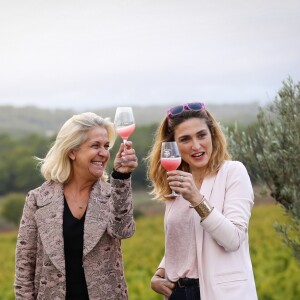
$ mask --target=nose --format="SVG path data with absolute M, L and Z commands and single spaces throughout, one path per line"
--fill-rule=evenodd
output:
M 108 151 L 108 149 L 107 151 L 104 147 L 100 147 L 99 152 L 98 150 L 98 155 L 101 156 L 106 156 Z
M 192 150 L 198 150 L 200 148 L 200 144 L 199 140 L 195 139 L 193 139 L 192 142 Z

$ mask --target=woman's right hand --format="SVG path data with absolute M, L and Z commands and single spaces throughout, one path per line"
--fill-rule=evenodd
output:
M 175 288 L 175 284 L 169 281 L 168 280 L 157 275 L 154 275 L 151 280 L 151 288 L 156 292 L 165 296 L 169 298 L 170 297 L 172 293 L 174 288 Z

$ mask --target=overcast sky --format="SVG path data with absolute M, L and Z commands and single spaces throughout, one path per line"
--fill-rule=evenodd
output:
M 291 76 L 295 82 L 300 81 L 300 0 L 215 0 L 209 1 L 193 0 L 14 0 L 0 0 L 0 104 L 33 105 L 44 107 L 82 109 L 129 105 L 174 104 L 201 100 L 207 103 L 237 103 L 257 101 L 262 104 L 272 101 L 282 85 L 282 81 Z

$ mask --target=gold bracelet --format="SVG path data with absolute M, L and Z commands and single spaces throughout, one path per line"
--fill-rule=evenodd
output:
M 204 219 L 210 214 L 214 207 L 211 206 L 207 200 L 206 200 L 204 196 L 203 199 L 200 203 L 195 206 L 190 206 L 190 208 L 194 208 L 201 218 L 202 220 Z
M 199 203 L 193 206 L 191 205 L 189 205 L 190 208 L 194 208 L 201 204 L 205 199 L 205 197 L 203 194 L 202 197 Z

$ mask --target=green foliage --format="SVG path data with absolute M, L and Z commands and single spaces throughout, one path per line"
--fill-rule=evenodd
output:
M 250 250 L 254 272 L 258 295 L 260 300 L 280 300 L 284 299 L 293 300 L 297 300 L 300 293 L 300 284 L 299 286 L 300 270 L 299 265 L 292 255 L 291 250 L 287 246 L 282 243 L 273 227 L 275 222 L 288 222 L 288 217 L 284 215 L 280 206 L 267 204 L 269 205 L 258 205 L 254 207 L 250 221 L 249 230 L 249 238 Z
M 65 110 L 61 109 L 45 109 L 32 106 L 18 107 L 7 105 L 0 105 L 0 133 L 9 133 L 19 137 L 26 135 L 33 132 L 45 136 L 55 135 L 64 122 L 73 115 L 84 111 L 76 111 L 68 109 Z M 217 119 L 224 124 L 228 124 L 237 121 L 241 124 L 247 125 L 253 123 L 258 107 L 257 103 L 246 104 L 208 105 L 207 106 L 210 112 L 212 112 Z M 139 126 L 148 126 L 149 124 L 158 123 L 162 120 L 170 106 L 160 105 L 158 106 L 133 106 L 136 124 Z M 113 121 L 116 107 L 111 107 L 109 108 L 103 108 L 94 110 L 94 112 L 103 117 L 108 117 Z
M 291 247 L 296 258 L 300 261 L 300 170 L 299 166 L 300 158 L 300 153 L 299 149 L 300 141 L 300 83 L 294 84 L 292 80 L 288 79 L 284 84 L 274 101 L 265 109 L 260 109 L 257 118 L 257 124 L 251 127 L 245 132 L 241 133 L 235 132 L 231 135 L 231 149 L 234 154 L 234 157 L 244 162 L 252 177 L 262 181 L 267 185 L 274 199 L 282 205 L 287 213 L 290 217 L 288 224 L 277 224 L 276 229 L 281 232 L 285 242 Z
M 51 110 L 28 107 L 18 108 L 11 106 L 0 106 L 0 195 L 4 195 L 11 192 L 26 192 L 34 188 L 42 183 L 43 179 L 37 167 L 37 161 L 34 160 L 34 155 L 41 158 L 45 156 L 57 132 L 62 125 L 69 117 L 79 112 L 69 110 Z M 152 107 L 133 107 L 134 110 L 137 126 L 135 131 L 131 137 L 139 160 L 139 165 L 133 174 L 133 187 L 145 189 L 148 184 L 146 177 L 146 167 L 144 161 L 152 144 L 154 131 L 167 112 L 167 106 L 154 106 Z M 209 105 L 208 108 L 216 117 L 221 122 L 225 124 L 230 124 L 234 122 L 238 122 L 243 126 L 252 122 L 256 113 L 258 105 L 255 103 L 252 104 L 228 105 Z M 113 120 L 115 108 L 110 108 L 95 112 L 100 115 L 108 116 Z M 113 158 L 119 146 L 121 140 L 118 138 L 111 152 Z M 108 168 L 108 173 L 112 168 L 112 161 L 110 161 Z
M 17 226 L 18 226 L 21 218 L 25 201 L 25 196 L 24 194 L 16 193 L 12 193 L 7 195 L 1 200 L 0 213 L 0 215 L 6 220 L 12 223 Z
M 35 134 L 25 135 L 21 138 L 16 139 L 7 134 L 0 134 L 0 142 L 1 146 L 0 151 L 0 195 L 4 195 L 13 192 L 26 192 L 40 185 L 44 180 L 41 175 L 34 156 L 44 158 L 54 139 L 54 137 L 42 136 Z M 131 138 L 139 160 L 139 165 L 133 174 L 133 188 L 145 188 L 147 184 L 146 179 L 146 167 L 143 160 L 149 150 L 153 137 L 153 135 L 156 125 L 151 125 L 147 126 L 138 126 Z M 113 160 L 122 140 L 118 138 L 114 146 L 111 151 L 111 159 L 108 166 L 108 173 L 112 168 Z
M 0 142 L 1 146 L 0 153 L 0 195 L 2 195 L 13 192 L 25 192 L 41 184 L 43 180 L 37 167 L 37 163 L 33 157 L 36 156 L 44 156 L 52 140 L 48 137 L 39 136 L 34 134 L 26 135 L 19 139 L 15 139 L 7 134 L 2 134 L 0 137 Z
M 0 267 L 1 265 L 0 272 L 0 300 L 14 300 L 13 282 L 14 280 L 14 263 L 16 239 L 17 236 L 15 232 L 9 233 L 0 233 Z
M 258 296 L 259 300 L 298 300 L 300 292 L 299 277 L 300 279 L 300 269 L 289 248 L 283 245 L 273 229 L 274 221 L 285 222 L 286 218 L 279 207 L 274 205 L 254 205 L 249 227 L 250 249 L 257 288 Z M 125 275 L 129 290 L 130 300 L 137 300 L 144 299 L 151 300 L 161 300 L 162 296 L 157 294 L 150 289 L 150 280 L 156 269 L 163 255 L 164 249 L 163 216 L 159 214 L 155 216 L 151 215 L 136 220 L 136 232 L 133 237 L 123 241 L 122 246 L 124 261 Z M 13 300 L 14 260 L 16 237 L 16 232 L 0 234 L 0 300 Z M 138 203 L 141 200 L 136 199 Z
M 136 300 L 145 299 L 149 300 L 162 299 L 162 297 L 153 292 L 150 287 L 150 280 L 164 254 L 164 245 L 163 222 L 162 216 L 149 216 L 147 217 L 143 217 L 136 220 L 136 232 L 133 237 L 124 241 L 122 248 L 124 256 L 124 264 L 126 280 L 129 288 L 129 295 L 131 300 Z
M 33 106 L 17 107 L 6 105 L 4 106 L 0 106 L 0 132 L 12 133 L 15 136 L 21 137 L 29 134 L 34 133 L 33 132 L 48 136 L 56 133 L 59 127 L 61 127 L 65 121 L 75 113 L 74 111 L 70 110 L 62 110 L 58 109 L 54 110 L 38 108 Z

